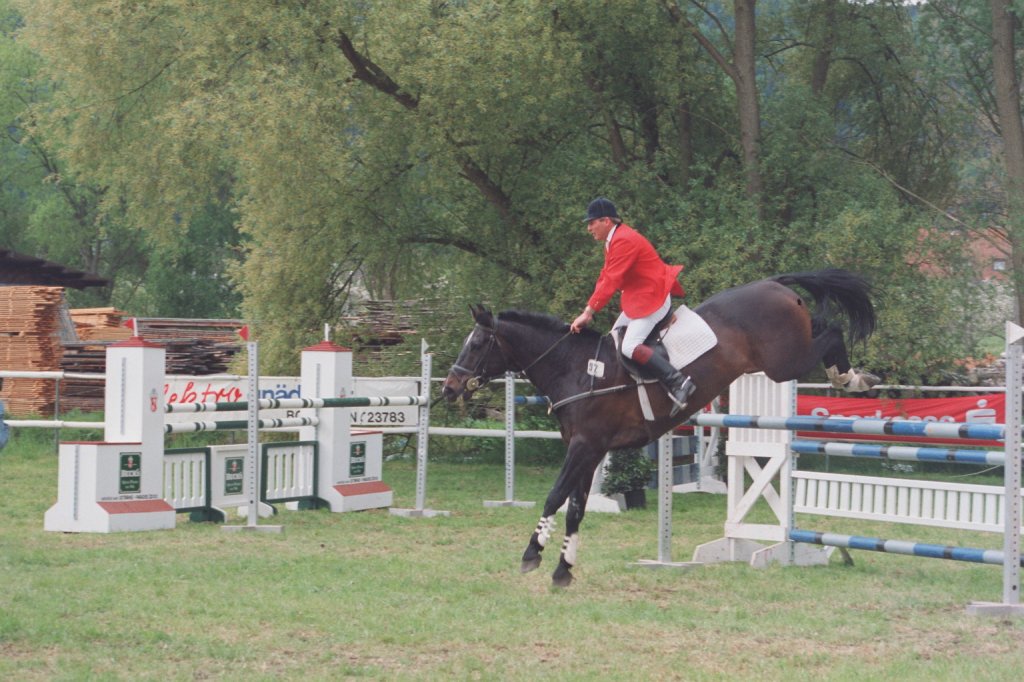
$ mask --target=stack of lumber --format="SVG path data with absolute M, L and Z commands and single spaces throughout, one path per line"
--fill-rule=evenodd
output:
M 113 308 L 67 309 L 63 287 L 27 286 L 0 286 L 0 369 L 28 371 L 59 371 L 95 374 L 96 379 L 68 378 L 61 380 L 59 392 L 61 414 L 74 410 L 94 412 L 103 410 L 106 347 L 111 343 L 126 339 L 133 334 L 124 324 L 130 314 Z M 166 347 L 166 371 L 170 374 L 204 375 L 227 372 L 234 356 L 242 347 L 237 331 L 242 325 L 240 321 L 161 318 L 137 318 L 141 336 Z M 0 397 L 11 416 L 53 415 L 58 392 L 55 379 L 4 379 L 0 388 Z
M 169 374 L 192 375 L 207 375 L 227 372 L 234 356 L 241 348 L 241 341 L 236 332 L 244 324 L 235 320 L 213 320 L 170 318 L 134 318 L 142 338 L 165 346 L 166 356 L 165 371 Z M 81 341 L 65 343 L 60 369 L 75 373 L 95 373 L 102 376 L 106 368 L 106 346 L 113 342 L 127 338 L 133 333 L 123 324 L 131 316 L 113 308 L 71 310 L 71 316 L 75 322 Z M 61 400 L 62 408 L 89 411 L 101 411 L 103 407 L 103 382 L 80 379 L 66 379 Z
M 63 287 L 29 286 L 0 286 L 0 368 L 9 370 L 50 371 L 58 369 L 62 356 L 61 338 L 73 335 L 73 330 L 62 329 L 63 311 L 66 306 Z M 3 379 L 0 396 L 12 416 L 25 416 L 33 414 L 53 414 L 55 387 L 53 380 L 20 379 Z
M 124 319 L 130 314 L 113 307 L 104 307 L 100 308 L 93 308 L 71 309 L 70 314 L 77 332 L 78 338 L 84 341 L 98 340 L 107 341 L 116 341 L 126 339 L 131 336 L 132 332 L 128 327 L 124 326 Z

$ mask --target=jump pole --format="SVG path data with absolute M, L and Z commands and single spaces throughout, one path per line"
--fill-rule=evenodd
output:
M 260 503 L 261 479 L 259 469 L 261 465 L 259 454 L 258 430 L 259 426 L 259 409 L 258 342 L 246 339 L 248 370 L 247 400 L 248 404 L 246 468 L 247 476 L 247 523 L 243 525 L 221 525 L 222 531 L 229 532 L 247 531 L 252 532 L 282 533 L 283 527 L 279 525 L 258 525 L 258 507 Z M 246 330 L 245 336 L 249 336 Z
M 429 347 L 425 340 L 421 340 L 421 354 L 422 358 L 421 373 L 421 396 L 417 429 L 417 452 L 416 495 L 415 508 L 389 508 L 390 513 L 397 516 L 416 518 L 429 518 L 439 516 L 449 516 L 451 512 L 430 509 L 426 508 L 426 495 L 427 467 L 430 397 L 430 385 L 432 370 L 432 355 L 427 353 Z
M 511 372 L 506 372 L 505 378 L 505 500 L 487 500 L 483 502 L 484 507 L 535 507 L 535 501 L 516 501 L 514 493 L 515 437 L 515 375 Z

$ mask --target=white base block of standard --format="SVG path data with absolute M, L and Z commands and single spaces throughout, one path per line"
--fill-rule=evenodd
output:
M 333 485 L 336 495 L 332 505 L 332 511 L 349 512 L 390 507 L 393 503 L 393 491 L 388 485 L 379 481 L 365 481 L 353 483 L 343 482 Z
M 163 471 L 158 457 L 153 464 L 152 453 L 145 457 L 140 443 L 66 442 L 59 446 L 58 500 L 44 515 L 44 530 L 59 532 L 90 532 L 101 533 L 173 529 L 176 523 L 176 511 L 161 496 Z

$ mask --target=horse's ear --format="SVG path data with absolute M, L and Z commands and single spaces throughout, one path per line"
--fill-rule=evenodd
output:
M 482 326 L 489 328 L 493 326 L 493 315 L 484 305 L 480 304 L 478 305 L 470 305 L 470 310 L 476 322 Z

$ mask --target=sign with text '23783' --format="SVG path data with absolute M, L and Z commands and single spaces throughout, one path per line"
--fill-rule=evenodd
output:
M 418 418 L 418 406 L 381 406 L 379 407 L 363 407 L 350 409 L 351 426 L 379 427 L 416 426 Z M 365 378 L 355 377 L 355 395 L 361 397 L 410 397 L 419 395 L 419 382 L 411 379 L 395 378 Z

